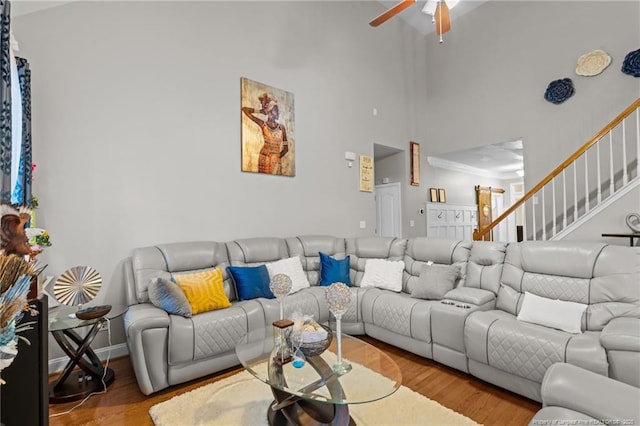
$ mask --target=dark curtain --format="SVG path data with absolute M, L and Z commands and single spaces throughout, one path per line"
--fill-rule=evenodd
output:
M 0 203 L 5 203 L 9 204 L 11 200 L 11 152 L 12 148 L 11 129 L 11 83 L 10 60 L 10 5 L 8 0 L 0 0 Z

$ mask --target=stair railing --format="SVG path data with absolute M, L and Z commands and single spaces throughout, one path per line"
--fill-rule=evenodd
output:
M 640 97 L 524 195 L 521 199 L 514 203 L 482 230 L 474 229 L 473 240 L 483 240 L 498 225 L 522 207 L 523 239 L 548 240 L 572 224 L 640 175 Z

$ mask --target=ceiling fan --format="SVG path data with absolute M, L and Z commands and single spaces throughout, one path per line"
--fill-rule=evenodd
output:
M 450 8 L 456 5 L 459 0 L 427 0 L 421 12 L 432 16 L 435 26 L 436 34 L 440 36 L 440 40 L 442 43 L 442 35 L 451 29 Z M 401 1 L 371 21 L 369 25 L 376 27 L 380 25 L 398 14 L 416 3 L 416 0 L 401 0 Z

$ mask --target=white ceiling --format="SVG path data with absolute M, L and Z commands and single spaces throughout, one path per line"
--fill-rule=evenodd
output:
M 428 156 L 427 160 L 431 166 L 482 176 L 508 180 L 522 178 L 517 172 L 523 173 L 523 144 L 522 140 L 513 141 L 483 146 L 441 154 L 434 156 Z

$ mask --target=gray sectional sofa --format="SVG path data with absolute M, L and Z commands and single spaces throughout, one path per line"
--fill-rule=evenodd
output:
M 273 299 L 237 300 L 233 284 L 225 269 L 229 265 L 258 265 L 298 255 L 311 286 L 285 298 L 285 315 L 297 310 L 311 314 L 320 322 L 331 322 L 331 318 L 324 298 L 324 288 L 318 286 L 320 275 L 319 251 L 341 259 L 350 255 L 351 307 L 343 318 L 343 331 L 353 335 L 364 334 L 457 369 L 537 401 L 542 401 L 541 386 L 546 372 L 554 363 L 567 363 L 640 388 L 640 254 L 638 249 L 593 242 L 533 242 L 511 243 L 457 241 L 423 238 L 401 239 L 372 237 L 348 239 L 330 236 L 300 236 L 289 238 L 250 238 L 223 243 L 215 242 L 173 243 L 135 249 L 127 262 L 126 284 L 129 308 L 125 318 L 126 335 L 131 358 L 140 389 L 147 394 L 239 364 L 234 351 L 235 345 L 247 331 L 270 325 L 279 315 L 278 302 Z M 225 290 L 233 305 L 229 308 L 198 314 L 190 318 L 170 315 L 150 303 L 147 292 L 149 281 L 155 277 L 170 278 L 173 273 L 205 270 L 222 267 Z M 573 334 L 553 328 L 518 320 L 525 291 L 551 299 L 576 302 L 587 305 L 582 321 L 582 333 Z M 454 288 L 439 301 L 410 297 L 425 267 L 431 263 L 458 266 L 460 272 Z M 402 292 L 360 286 L 368 259 L 403 260 Z

